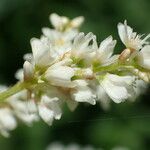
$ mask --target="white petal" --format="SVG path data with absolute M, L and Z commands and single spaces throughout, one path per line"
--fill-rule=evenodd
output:
M 61 67 L 51 69 L 50 67 L 46 72 L 45 77 L 51 84 L 58 86 L 61 86 L 66 87 L 73 86 L 72 81 L 71 83 L 71 78 L 73 77 L 75 73 L 74 69 L 71 68 L 66 66 L 59 66 Z
M 135 85 L 134 89 L 136 93 L 137 98 L 139 95 L 144 93 L 148 87 L 148 84 L 146 83 L 142 80 L 137 80 L 136 83 L 136 87 Z
M 106 79 L 104 79 L 101 83 L 101 85 L 109 96 L 115 103 L 119 103 L 123 101 L 128 98 L 128 94 L 127 89 L 123 86 L 119 86 L 114 84 L 110 81 Z
M 23 100 L 23 98 L 25 96 L 20 94 L 25 94 L 22 92 L 20 93 L 18 93 L 18 95 L 11 97 L 8 99 L 8 103 L 10 104 L 14 111 L 14 114 L 22 121 L 28 125 L 31 125 L 34 121 L 38 121 L 39 118 L 38 117 L 36 113 L 34 113 L 36 112 L 32 113 L 29 111 L 34 107 L 32 106 L 31 106 L 32 108 L 29 109 L 28 107 L 29 107 L 28 103 L 25 101 L 21 101 L 22 98 Z M 23 96 L 23 97 L 20 97 L 22 96 Z M 25 99 L 26 101 L 26 97 Z
M 41 103 L 51 110 L 52 111 L 53 111 L 54 118 L 58 120 L 61 118 L 62 112 L 60 107 L 58 103 L 58 98 L 57 97 L 53 98 L 47 97 L 49 96 L 44 95 L 43 97 L 42 95 Z
M 57 40 L 59 40 L 61 37 L 61 33 L 56 30 L 55 30 L 48 28 L 42 28 L 42 31 L 44 35 L 50 39 L 51 43 L 51 44 L 55 44 Z
M 33 114 L 37 113 L 37 107 L 35 102 L 31 99 L 31 100 L 26 101 L 27 109 L 27 111 L 30 113 L 28 114 Z
M 49 125 L 52 125 L 53 120 L 54 116 L 54 112 L 46 107 L 46 106 L 40 104 L 38 105 L 39 113 L 40 117 Z
M 123 86 L 127 87 L 127 86 L 132 84 L 135 80 L 135 77 L 131 76 L 120 76 L 113 74 L 107 74 L 107 76 L 112 83 L 119 86 Z
M 143 47 L 141 51 L 139 52 L 138 57 L 139 64 L 143 67 L 147 69 L 150 69 L 150 45 L 146 45 L 148 46 Z
M 47 66 L 52 63 L 52 62 L 56 59 L 52 57 L 50 51 L 50 47 L 46 44 L 48 43 L 42 43 L 39 39 L 33 38 L 32 40 L 31 38 L 31 43 L 32 49 L 34 60 L 36 65 L 41 66 Z
M 96 37 L 92 34 L 94 33 L 89 32 L 91 33 L 89 33 L 86 35 L 83 34 L 85 33 L 80 33 L 75 37 L 73 45 L 73 50 L 80 51 L 78 52 L 85 50 L 85 48 L 87 48 L 89 44 L 90 41 L 94 39 L 92 38 L 94 38 Z
M 80 33 L 75 37 L 73 45 L 73 47 L 74 45 L 73 50 L 75 50 L 79 47 L 82 42 L 83 44 L 84 39 L 83 41 L 85 35 L 84 34 L 82 31 L 81 33 Z
M 68 19 L 67 17 L 56 15 L 58 14 L 54 13 L 50 15 L 50 20 L 52 24 L 56 29 L 60 29 L 65 25 L 67 24 L 69 20 Z
M 110 99 L 106 92 L 103 88 L 103 87 L 99 85 L 96 90 L 97 97 L 100 102 L 101 105 L 104 110 L 108 110 L 110 106 Z
M 74 100 L 78 102 L 87 102 L 93 105 L 97 104 L 96 103 L 95 98 L 96 100 L 96 97 L 92 92 L 90 88 L 86 87 L 79 87 L 81 88 L 76 89 L 78 90 L 72 91 L 71 95 Z
M 64 32 L 62 36 L 65 42 L 72 42 L 72 41 L 78 33 L 79 32 L 75 29 L 70 29 L 72 30 L 69 30 L 65 32 Z
M 30 62 L 31 64 L 33 60 L 33 56 L 32 53 L 28 53 L 24 55 L 23 58 L 24 60 Z
M 6 108 L 1 108 L 0 111 L 0 133 L 5 137 L 9 137 L 9 131 L 15 129 L 17 125 L 16 119 L 14 118 L 13 113 L 10 109 Z
M 118 30 L 119 36 L 124 45 L 127 46 L 129 40 L 132 36 L 133 29 L 129 26 L 127 25 L 126 20 L 124 24 L 120 23 L 118 25 Z
M 104 60 L 109 58 L 113 53 L 114 48 L 116 44 L 116 40 L 113 40 L 111 35 L 110 37 L 109 35 L 109 37 L 102 41 L 98 50 L 102 58 L 103 60 L 104 58 Z
M 16 128 L 17 124 L 17 123 L 11 111 L 7 108 L 2 108 L 4 109 L 0 109 L 0 123 L 5 129 L 12 130 Z
M 18 80 L 23 81 L 24 79 L 24 75 L 22 67 L 21 69 L 17 70 L 17 72 L 15 74 L 15 78 Z

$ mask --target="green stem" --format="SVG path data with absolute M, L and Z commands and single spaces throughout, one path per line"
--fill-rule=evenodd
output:
M 112 64 L 108 66 L 102 66 L 95 68 L 95 70 L 93 71 L 98 72 L 109 72 L 119 70 L 119 69 L 122 70 L 130 71 L 131 73 L 132 69 L 136 68 L 134 66 L 125 64 L 117 63 L 113 63 L 115 64 Z
M 119 65 L 120 67 L 119 63 L 115 63 L 113 64 L 112 64 L 108 66 L 103 66 L 97 67 L 93 70 L 96 72 L 107 71 L 112 71 L 118 69 Z
M 13 87 L 11 87 L 7 90 L 3 92 L 0 93 L 0 102 L 3 101 L 9 97 L 17 93 L 26 88 L 30 86 L 30 84 L 28 83 L 22 82 L 18 82 L 20 83 L 16 83 Z

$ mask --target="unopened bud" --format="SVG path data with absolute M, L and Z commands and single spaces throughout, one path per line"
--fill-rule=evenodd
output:
M 83 72 L 83 76 L 88 79 L 92 79 L 93 77 L 93 71 L 91 69 L 87 68 L 88 69 L 84 69 Z
M 32 65 L 32 64 L 27 61 L 26 60 L 23 66 L 24 78 L 24 80 L 28 80 L 32 78 L 34 73 L 34 69 Z
M 80 16 L 81 17 L 77 17 L 71 21 L 71 27 L 76 28 L 78 28 L 84 21 L 84 17 Z
M 139 70 L 137 69 L 133 69 L 133 73 L 137 75 L 139 74 Z
M 145 82 L 149 82 L 149 78 L 147 73 L 143 72 L 139 72 L 139 77 L 145 81 Z
M 119 57 L 120 61 L 125 61 L 130 57 L 131 53 L 132 53 L 130 49 L 127 49 L 123 50 L 123 51 L 120 55 Z
M 89 68 L 85 69 L 77 69 L 76 72 L 76 76 L 80 76 L 78 77 L 88 79 L 93 79 L 94 75 L 92 70 Z

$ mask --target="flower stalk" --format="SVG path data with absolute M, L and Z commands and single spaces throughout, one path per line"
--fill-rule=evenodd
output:
M 19 92 L 30 87 L 32 84 L 30 83 L 23 82 L 19 82 L 17 83 L 13 86 L 7 89 L 7 90 L 0 93 L 0 103 L 4 101 L 11 96 L 14 95 Z

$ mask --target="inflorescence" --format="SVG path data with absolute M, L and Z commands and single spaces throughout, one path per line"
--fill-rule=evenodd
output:
M 29 125 L 41 118 L 49 125 L 51 125 L 54 119 L 60 119 L 62 114 L 62 106 L 65 102 L 70 110 L 74 110 L 80 102 L 85 102 L 94 105 L 99 102 L 104 109 L 108 109 L 112 99 L 115 103 L 120 103 L 126 100 L 133 101 L 145 90 L 150 80 L 150 46 L 148 40 L 150 34 L 144 37 L 141 35 L 134 32 L 132 28 L 127 25 L 127 21 L 118 24 L 118 32 L 121 40 L 125 47 L 121 54 L 113 54 L 116 42 L 110 35 L 98 45 L 96 40 L 96 36 L 92 33 L 84 34 L 83 32 L 79 32 L 79 28 L 84 21 L 84 17 L 78 17 L 71 20 L 66 17 L 55 14 L 51 14 L 49 19 L 54 29 L 46 28 L 42 29 L 42 35 L 40 39 L 36 38 L 32 38 L 30 42 L 31 43 L 32 53 L 24 55 L 24 61 L 23 69 L 18 70 L 15 76 L 19 81 L 14 86 L 9 88 L 7 87 L 1 86 L 0 101 L 0 133 L 4 136 L 9 136 L 9 131 L 16 128 L 18 119 Z

